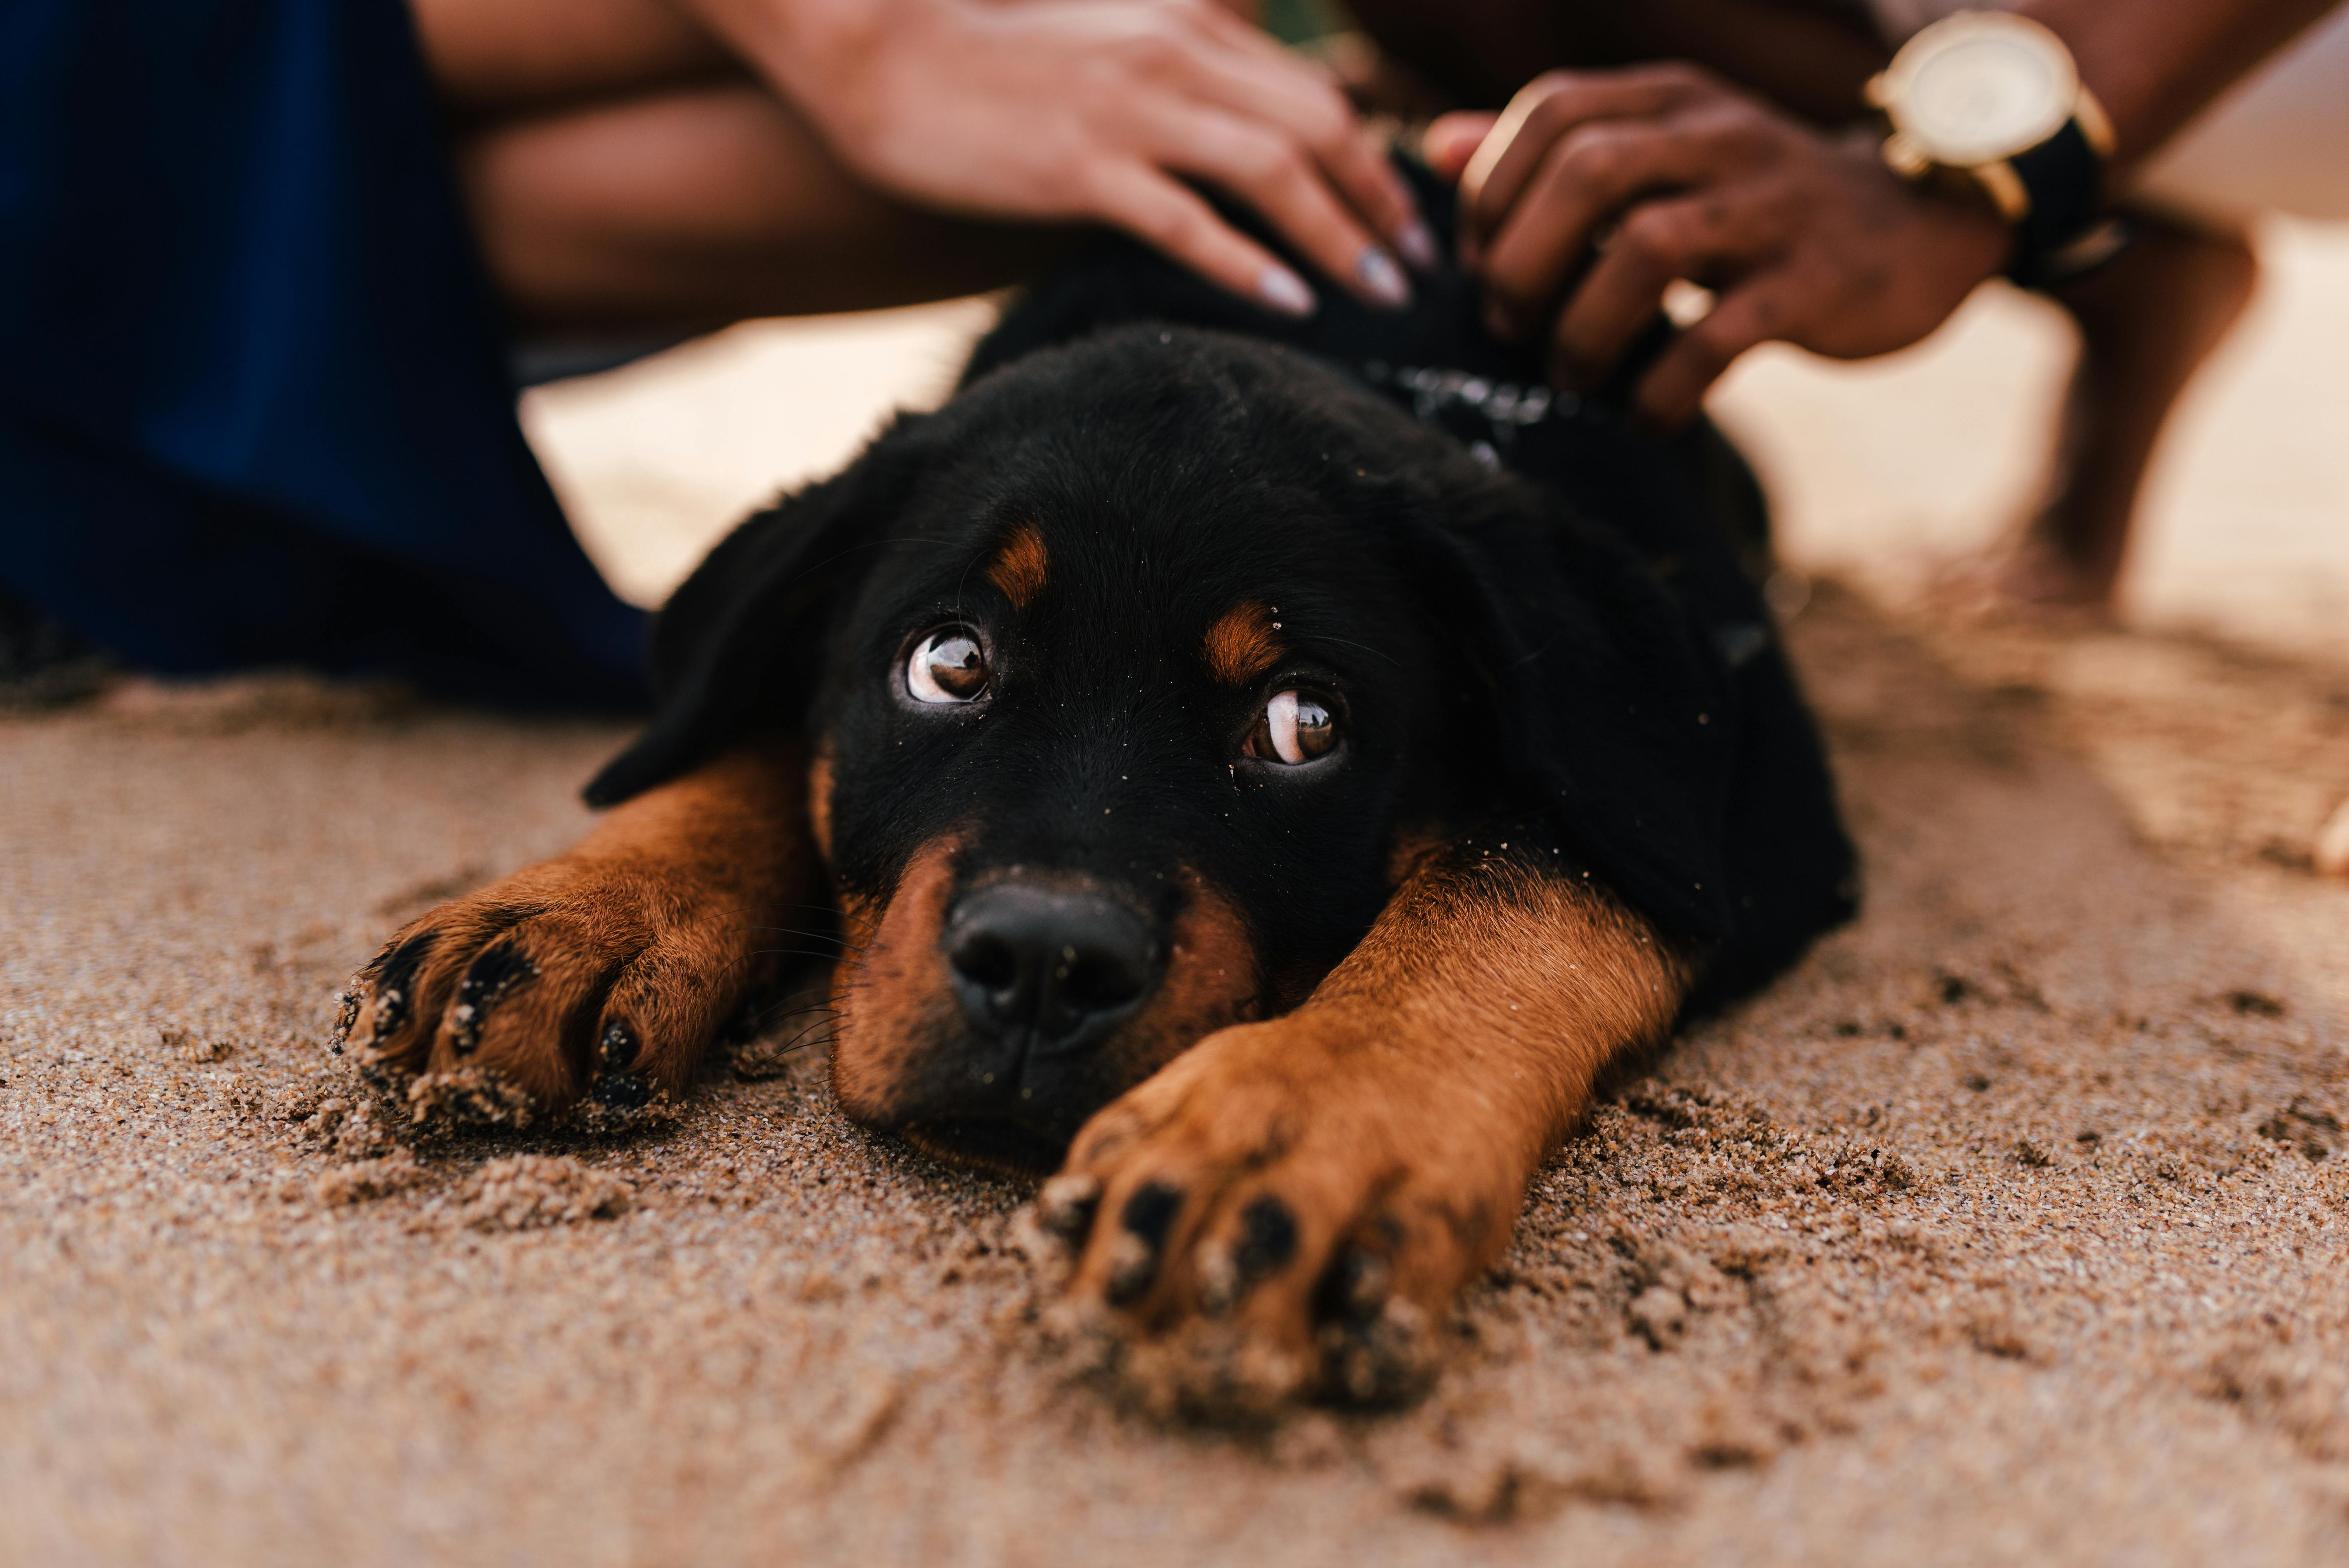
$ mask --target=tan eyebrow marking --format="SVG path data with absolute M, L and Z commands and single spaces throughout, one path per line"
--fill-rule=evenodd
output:
M 985 570 L 986 577 L 1009 599 L 1015 610 L 1024 612 L 1043 590 L 1047 581 L 1048 555 L 1041 536 L 1032 524 L 1019 524 L 1003 539 Z
M 1204 640 L 1202 654 L 1211 674 L 1223 684 L 1241 686 L 1268 672 L 1282 657 L 1283 648 L 1277 634 L 1279 625 L 1268 607 L 1249 600 L 1232 606 L 1210 626 Z

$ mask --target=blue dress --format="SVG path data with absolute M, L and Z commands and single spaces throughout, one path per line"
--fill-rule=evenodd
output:
M 643 615 L 612 595 L 574 539 L 518 426 L 504 332 L 457 195 L 412 24 L 401 0 L 0 0 L 0 587 L 136 666 L 178 675 L 283 665 L 405 678 L 446 697 L 536 707 L 624 709 L 641 703 Z

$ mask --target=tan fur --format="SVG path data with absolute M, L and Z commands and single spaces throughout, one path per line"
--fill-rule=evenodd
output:
M 985 568 L 985 575 L 1009 599 L 1016 611 L 1026 612 L 1047 585 L 1049 559 L 1042 535 L 1030 524 L 1021 524 L 1009 531 Z
M 833 781 L 834 753 L 831 738 L 827 736 L 818 742 L 809 770 L 807 787 L 808 814 L 812 842 L 823 863 L 829 867 L 833 857 Z
M 385 955 L 419 935 L 433 941 L 397 1010 L 385 1006 L 385 962 L 380 959 L 356 981 L 351 1035 L 363 1066 L 389 1072 L 495 1081 L 538 1114 L 570 1111 L 605 1068 L 597 1047 L 611 1025 L 624 1026 L 633 1042 L 630 1060 L 615 1070 L 639 1078 L 652 1093 L 680 1094 L 708 1045 L 786 940 L 769 928 L 803 923 L 792 912 L 818 892 L 804 807 L 804 770 L 792 756 L 771 751 L 731 755 L 612 810 L 575 849 L 434 911 L 398 933 Z M 461 985 L 475 961 L 493 950 L 512 951 L 523 963 L 507 985 L 466 1011 Z M 429 1081 L 417 1083 L 419 1105 L 435 1102 Z
M 1233 605 L 1210 626 L 1202 644 L 1202 656 L 1212 676 L 1227 686 L 1243 686 L 1261 676 L 1278 664 L 1284 652 L 1273 613 L 1263 604 L 1250 601 Z
M 843 895 L 843 923 L 864 936 L 855 962 L 838 967 L 833 1001 L 839 1016 L 834 1034 L 833 1073 L 837 1098 L 847 1114 L 862 1122 L 887 1124 L 897 1115 L 909 1076 L 938 1062 L 937 1046 L 960 1031 L 960 1017 L 939 940 L 953 883 L 953 861 L 959 843 L 951 836 L 932 842 L 916 854 L 885 903 Z

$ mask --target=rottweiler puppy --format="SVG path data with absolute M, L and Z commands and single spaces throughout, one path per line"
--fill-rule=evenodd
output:
M 1330 292 L 1309 323 L 1266 317 L 1127 244 L 1108 242 L 1013 308 L 939 412 L 901 417 L 843 472 L 752 518 L 719 546 L 657 618 L 652 650 L 662 702 L 650 728 L 589 788 L 610 812 L 577 849 L 433 912 L 400 933 L 354 985 L 342 1026 L 372 1071 L 414 1076 L 413 1099 L 486 1120 L 620 1116 L 686 1088 L 709 1046 L 767 977 L 780 933 L 837 933 L 831 1072 L 846 1113 L 948 1159 L 1055 1176 L 1040 1207 L 1074 1249 L 1073 1294 L 1135 1344 L 1213 1343 L 1216 1377 L 1259 1394 L 1392 1391 L 1423 1330 L 1505 1245 L 1529 1175 L 1586 1111 L 1601 1070 L 1701 1008 L 1758 985 L 1853 908 L 1853 863 L 1820 749 L 1753 580 L 1764 544 L 1759 491 L 1710 428 L 1659 441 L 1541 384 L 1531 363 L 1478 330 L 1470 279 L 1424 278 L 1413 310 L 1382 316 Z

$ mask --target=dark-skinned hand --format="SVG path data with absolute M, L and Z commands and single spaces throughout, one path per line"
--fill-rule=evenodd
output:
M 1551 72 L 1528 84 L 1501 116 L 1458 114 L 1436 120 L 1423 143 L 1432 163 L 1462 181 L 1461 258 L 1485 280 L 1487 325 L 1513 342 L 1547 332 L 1551 379 L 1563 389 L 1587 391 L 1603 381 L 1681 279 L 1714 292 L 1713 309 L 1676 335 L 1636 386 L 1635 413 L 1669 429 L 1694 417 L 1706 390 L 1747 347 L 1784 340 L 1835 358 L 1861 358 L 1906 347 L 1930 334 L 2007 256 L 2012 232 L 1989 209 L 1905 184 L 1883 166 L 1871 135 L 1828 136 L 1691 65 L 1662 64 L 1607 72 Z

